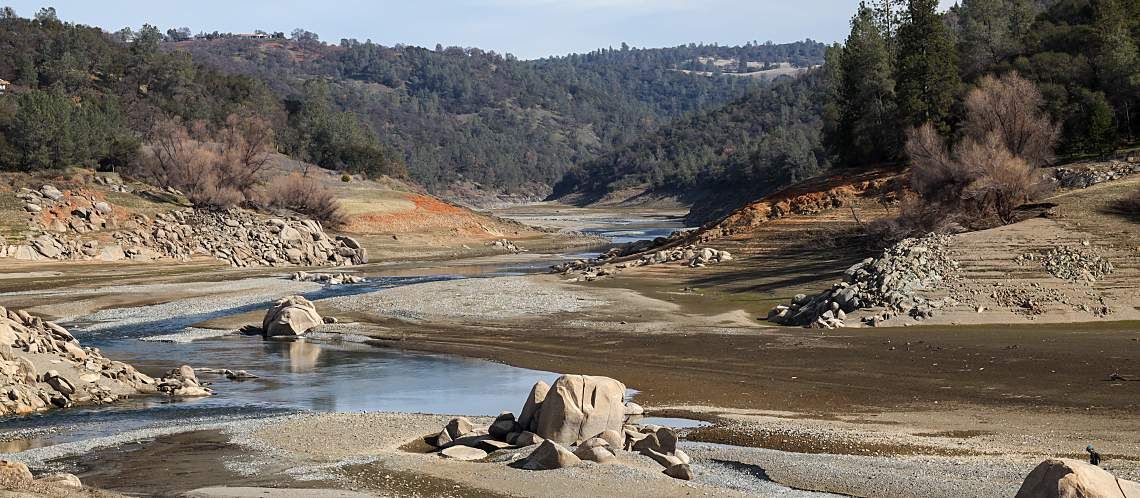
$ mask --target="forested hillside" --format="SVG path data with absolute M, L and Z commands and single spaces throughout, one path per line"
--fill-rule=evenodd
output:
M 1030 80 L 1042 94 L 1050 118 L 1059 125 L 1057 153 L 1065 157 L 1099 156 L 1136 143 L 1140 129 L 1140 0 L 965 0 L 946 12 L 938 12 L 936 0 L 879 0 L 860 4 L 845 44 L 827 49 L 827 65 L 798 80 L 781 82 L 704 115 L 681 119 L 568 172 L 555 188 L 556 195 L 576 194 L 575 198 L 589 202 L 617 189 L 637 186 L 655 194 L 699 201 L 714 191 L 713 204 L 726 198 L 762 196 L 775 188 L 833 164 L 856 168 L 897 163 L 905 159 L 904 144 L 907 131 L 926 123 L 951 142 L 959 138 L 965 111 L 964 98 L 986 75 L 1018 73 Z M 695 211 L 714 214 L 723 210 L 704 204 Z
M 807 66 L 821 63 L 824 46 L 810 41 L 782 45 L 752 44 L 741 47 L 694 45 L 662 49 L 621 48 L 529 61 L 473 48 L 386 47 L 369 42 L 343 40 L 337 45 L 321 44 L 309 33 L 292 40 L 259 41 L 231 38 L 192 41 L 176 44 L 201 60 L 231 72 L 257 76 L 283 95 L 307 97 L 306 82 L 323 78 L 337 106 L 357 113 L 379 131 L 382 142 L 400 154 L 414 179 L 435 188 L 459 181 L 478 182 L 497 189 L 548 189 L 568 168 L 679 117 L 719 106 L 763 85 L 749 78 L 692 75 L 676 70 L 688 61 L 712 55 L 762 64 L 789 61 Z
M 145 27 L 127 41 L 111 37 L 101 29 L 62 22 L 51 8 L 41 10 L 33 19 L 21 18 L 9 8 L 0 9 L 0 77 L 13 82 L 0 101 L 0 169 L 29 171 L 77 166 L 107 169 L 138 165 L 143 144 L 217 142 L 231 144 L 236 135 L 260 148 L 278 146 L 290 149 L 298 157 L 328 168 L 370 175 L 403 175 L 403 167 L 379 141 L 374 131 L 353 114 L 334 110 L 331 99 L 315 85 L 304 102 L 287 102 L 265 82 L 255 77 L 224 72 L 195 60 L 188 52 L 164 50 L 164 36 L 155 27 Z

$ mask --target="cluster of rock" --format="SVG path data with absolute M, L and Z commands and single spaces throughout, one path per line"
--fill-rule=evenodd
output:
M 918 295 L 919 291 L 929 290 L 940 286 L 945 278 L 957 272 L 958 263 L 949 257 L 947 249 L 950 236 L 932 234 L 925 237 L 904 240 L 888 249 L 878 258 L 869 258 L 848 268 L 844 274 L 844 281 L 836 284 L 831 289 L 812 296 L 796 295 L 789 305 L 780 305 L 771 310 L 767 319 L 780 324 L 832 329 L 846 326 L 847 315 L 858 309 L 880 307 L 886 308 L 881 313 L 865 317 L 862 322 L 874 327 L 897 316 L 908 316 L 920 320 L 930 318 L 942 307 L 957 304 L 951 299 L 930 300 Z
M 68 227 L 78 227 L 72 235 L 48 226 L 29 236 L 27 243 L 8 246 L 0 239 L 0 255 L 27 260 L 54 259 L 58 260 L 147 261 L 162 259 L 186 261 L 196 255 L 211 256 L 237 267 L 301 265 L 314 266 L 339 266 L 367 263 L 367 251 L 356 240 L 346 236 L 329 237 L 318 222 L 311 220 L 261 219 L 251 212 L 238 209 L 221 212 L 185 209 L 158 214 L 152 219 L 144 215 L 135 215 L 120 223 L 99 213 L 110 213 L 112 208 L 105 203 L 94 203 L 91 208 L 73 208 Z M 82 237 L 89 231 L 104 228 L 118 228 L 110 235 L 114 242 L 101 244 L 98 240 Z M 61 224 L 57 216 L 50 224 Z M 50 190 L 44 187 L 53 196 L 57 190 Z
M 437 434 L 424 439 L 438 449 L 442 457 L 463 460 L 481 460 L 501 450 L 530 449 L 529 453 L 517 462 L 519 467 L 530 470 L 550 470 L 576 466 L 586 461 L 602 464 L 619 464 L 622 452 L 634 452 L 651 458 L 664 467 L 664 474 L 686 480 L 693 477 L 689 456 L 677 447 L 678 435 L 673 429 L 656 426 L 638 426 L 626 423 L 627 417 L 642 411 L 636 404 L 624 402 L 625 384 L 603 376 L 563 375 L 552 386 L 540 381 L 532 389 L 518 417 L 508 411 L 500 415 L 487 427 L 477 427 L 466 417 L 454 418 Z
M 1064 188 L 1086 188 L 1101 183 L 1116 180 L 1134 174 L 1140 173 L 1140 163 L 1131 163 L 1123 161 L 1110 161 L 1101 164 L 1077 167 L 1059 167 L 1054 169 L 1053 178 L 1057 185 Z
M 364 277 L 357 276 L 344 273 L 312 273 L 303 271 L 299 271 L 292 274 L 291 279 L 295 281 L 314 282 L 329 285 L 356 284 L 367 282 Z
M 619 262 L 614 262 L 606 256 L 591 260 L 579 260 L 552 266 L 552 272 L 560 274 L 577 274 L 579 281 L 593 281 L 599 278 L 613 275 L 625 269 L 654 265 L 680 262 L 685 266 L 692 268 L 701 268 L 707 265 L 732 261 L 733 257 L 730 252 L 707 247 L 702 248 L 694 245 L 687 245 L 643 254 L 639 257 Z
M 1058 278 L 1073 281 L 1084 281 L 1093 283 L 1114 272 L 1115 268 L 1111 262 L 1099 256 L 1077 248 L 1060 246 L 1052 248 L 1043 253 L 1025 253 L 1018 258 L 1019 262 L 1036 262 L 1042 265 L 1047 272 Z
M 37 478 L 32 473 L 27 465 L 21 462 L 4 460 L 0 460 L 0 489 L 5 491 L 4 496 L 72 496 L 85 494 L 81 490 L 84 486 L 77 476 L 67 473 L 48 473 Z
M 187 365 L 183 365 L 178 368 L 171 370 L 164 376 L 158 380 L 156 388 L 159 393 L 165 394 L 170 396 L 185 397 L 199 397 L 212 395 L 214 393 L 205 384 L 199 381 L 193 368 Z
M 37 190 L 22 188 L 16 194 L 17 199 L 24 202 L 24 209 L 30 216 L 31 226 L 39 226 L 51 232 L 60 233 L 74 233 L 83 234 L 116 226 L 116 221 L 112 215 L 112 206 L 92 195 L 79 195 L 70 192 L 66 194 L 52 185 L 44 185 Z
M 157 380 L 138 371 L 131 365 L 106 358 L 98 349 L 85 348 L 63 327 L 21 311 L 0 308 L 0 416 L 22 415 L 80 404 L 99 404 L 110 403 L 129 395 L 161 392 L 175 396 L 199 396 L 199 392 L 174 387 L 173 374 Z
M 504 250 L 513 253 L 517 253 L 526 252 L 526 250 L 521 248 L 516 244 L 514 242 L 504 238 L 505 239 L 499 239 L 488 243 L 487 245 L 491 247 Z
M 301 296 L 290 296 L 276 301 L 263 318 L 261 332 L 264 337 L 299 337 L 316 327 L 327 322 L 317 311 L 315 305 L 307 299 Z

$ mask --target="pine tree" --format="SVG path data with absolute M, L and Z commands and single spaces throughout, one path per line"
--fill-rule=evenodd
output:
M 909 0 L 906 21 L 900 26 L 898 35 L 899 55 L 896 72 L 899 120 L 902 127 L 916 127 L 930 121 L 943 136 L 949 134 L 954 103 L 961 86 L 957 63 L 957 56 L 951 34 L 936 11 L 938 0 Z
M 1125 11 L 1117 0 L 1095 0 L 1094 5 L 1094 28 L 1095 38 L 1092 61 L 1101 88 L 1106 89 L 1110 99 L 1121 111 L 1121 124 L 1128 135 L 1132 135 L 1133 108 L 1137 102 L 1137 91 L 1140 87 L 1140 55 L 1126 23 Z
M 874 12 L 863 3 L 852 21 L 852 29 L 840 58 L 841 77 L 839 91 L 839 121 L 836 141 L 840 162 L 849 166 L 866 165 L 895 159 L 900 149 L 901 135 L 896 124 L 895 83 L 892 77 L 889 53 L 884 39 L 876 24 Z

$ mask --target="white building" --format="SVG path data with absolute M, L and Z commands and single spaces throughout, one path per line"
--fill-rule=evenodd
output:
M 6 92 L 7 88 L 10 84 L 11 83 L 3 79 L 0 79 L 0 94 L 4 94 Z

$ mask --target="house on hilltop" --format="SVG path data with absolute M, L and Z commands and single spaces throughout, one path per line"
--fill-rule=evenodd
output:
M 0 79 L 0 95 L 1 95 L 7 92 L 7 87 L 11 84 L 8 80 Z

